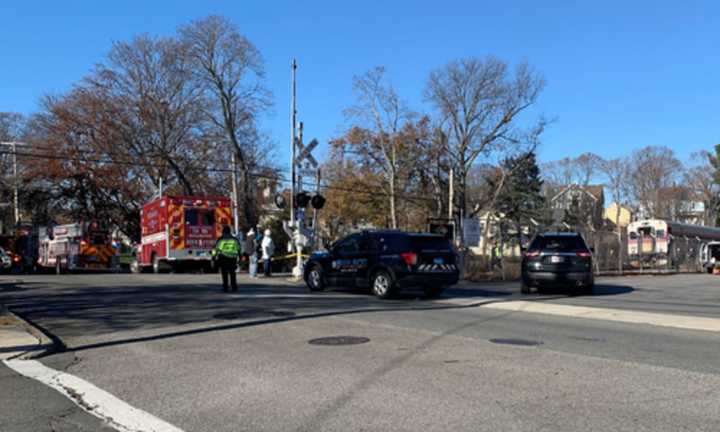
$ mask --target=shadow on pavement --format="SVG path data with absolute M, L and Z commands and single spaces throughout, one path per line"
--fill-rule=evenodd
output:
M 635 288 L 627 285 L 614 285 L 596 284 L 593 291 L 593 296 L 603 296 L 618 295 L 627 294 L 635 291 Z
M 289 285 L 271 285 L 255 282 L 241 284 L 239 294 L 222 293 L 219 284 L 206 281 L 182 281 L 175 283 L 152 281 L 127 280 L 112 286 L 89 286 L 67 279 L 60 279 L 60 283 L 53 282 L 16 285 L 4 285 L 0 293 L 0 302 L 51 338 L 59 350 L 80 350 L 215 331 L 301 319 L 307 319 L 336 315 L 375 312 L 457 308 L 469 306 L 441 304 L 429 301 L 407 301 L 422 299 L 410 291 L 396 300 L 377 300 L 361 289 L 331 291 L 310 295 L 304 287 Z M 212 327 L 165 333 L 159 336 L 145 336 L 168 327 L 187 325 L 202 326 L 207 324 Z M 506 294 L 480 290 L 476 297 L 494 297 Z M 139 338 L 118 333 L 141 331 L 147 332 Z M 243 322 L 227 323 L 228 319 Z
M 478 306 L 483 299 L 490 301 L 512 301 L 517 290 L 513 284 L 488 287 L 462 285 L 448 289 L 442 299 L 459 297 L 479 300 L 468 304 L 446 304 L 430 301 L 424 297 L 422 290 L 406 290 L 396 300 L 377 300 L 364 289 L 335 289 L 323 293 L 309 294 L 303 286 L 285 284 L 279 285 L 247 280 L 240 284 L 240 292 L 236 294 L 223 294 L 218 283 L 205 280 L 140 279 L 122 276 L 125 280 L 107 280 L 113 286 L 96 286 L 61 278 L 57 283 L 52 279 L 43 283 L 3 284 L 0 288 L 0 302 L 45 333 L 62 350 L 78 351 L 130 343 L 140 342 L 296 320 L 351 314 L 379 312 L 470 308 Z M 633 288 L 625 286 L 596 285 L 596 295 L 613 295 L 631 292 Z M 164 332 L 163 328 L 193 324 L 194 329 Z M 553 300 L 545 295 L 532 299 L 518 296 L 517 300 Z M 140 335 L 121 335 L 121 332 L 147 332 Z
M 276 317 L 236 323 L 171 332 L 156 335 L 119 339 L 70 347 L 63 346 L 48 355 L 63 352 L 69 352 L 74 353 L 108 347 L 161 340 L 166 339 L 200 334 L 223 331 L 294 321 L 336 316 L 378 312 L 390 312 L 395 311 L 455 309 L 469 308 L 475 306 L 442 305 L 444 306 L 411 307 L 397 307 L 353 309 L 297 315 L 286 313 L 268 311 L 268 315 Z
M 609 296 L 627 294 L 635 291 L 635 288 L 627 285 L 614 285 L 596 284 L 593 289 L 593 293 L 581 294 L 573 294 L 573 287 L 563 286 L 546 286 L 542 287 L 541 294 L 558 295 L 562 295 L 575 298 L 582 297 L 590 297 Z M 542 297 L 538 299 L 542 300 Z

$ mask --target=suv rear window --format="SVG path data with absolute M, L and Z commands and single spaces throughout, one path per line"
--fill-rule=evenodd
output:
M 419 250 L 448 251 L 452 249 L 449 242 L 446 238 L 442 237 L 430 236 L 411 236 L 411 242 L 412 250 Z
M 565 252 L 586 251 L 587 247 L 580 236 L 559 236 L 539 236 L 535 238 L 530 247 L 531 250 L 539 250 Z
M 417 235 L 397 233 L 381 233 L 373 235 L 374 239 L 369 242 L 381 252 L 396 253 L 408 251 L 451 251 L 452 248 L 448 240 L 444 236 L 422 235 Z

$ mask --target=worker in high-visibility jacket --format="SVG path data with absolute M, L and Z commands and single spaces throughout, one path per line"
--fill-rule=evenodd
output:
M 240 241 L 231 234 L 230 226 L 223 226 L 222 236 L 217 241 L 212 251 L 212 255 L 217 264 L 220 268 L 222 275 L 223 291 L 228 292 L 229 288 L 237 292 L 236 272 L 238 261 L 241 251 Z M 228 287 L 228 278 L 230 283 Z

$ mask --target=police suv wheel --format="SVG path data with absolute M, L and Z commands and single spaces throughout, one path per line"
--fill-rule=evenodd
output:
M 372 279 L 371 288 L 374 295 L 379 298 L 385 299 L 390 297 L 393 293 L 394 283 L 391 276 L 387 271 L 383 270 L 378 270 L 374 275 Z
M 308 273 L 306 282 L 308 287 L 310 291 L 323 291 L 325 287 L 324 279 L 321 268 L 315 264 Z

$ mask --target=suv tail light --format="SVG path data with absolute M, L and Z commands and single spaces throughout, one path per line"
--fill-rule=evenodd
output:
M 578 257 L 585 258 L 591 258 L 591 253 L 586 251 L 580 251 L 576 253 Z
M 401 257 L 405 264 L 409 266 L 412 266 L 417 264 L 417 259 L 418 257 L 416 253 L 412 252 L 405 252 L 400 254 Z
M 529 250 L 524 253 L 524 256 L 528 258 L 538 257 L 540 255 L 540 251 L 538 250 Z

